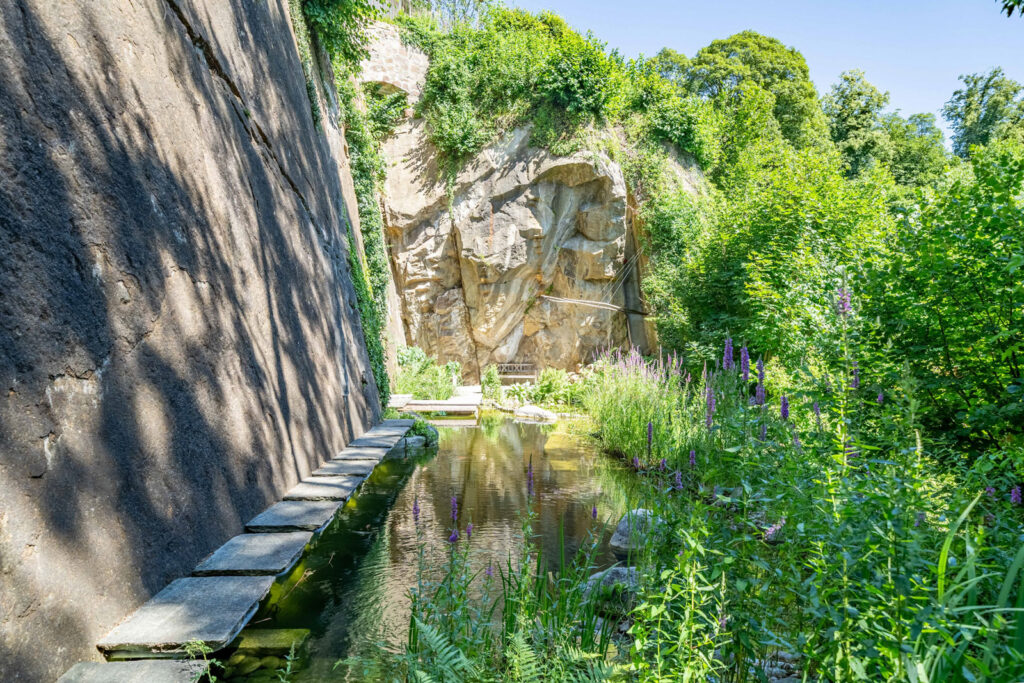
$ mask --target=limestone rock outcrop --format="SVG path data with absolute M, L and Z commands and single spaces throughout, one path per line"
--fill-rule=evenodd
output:
M 486 149 L 457 175 L 449 197 L 423 119 L 409 119 L 383 147 L 390 164 L 386 185 L 385 222 L 407 341 L 444 361 L 460 360 L 467 378 L 475 378 L 488 363 L 529 362 L 542 367 L 572 368 L 591 359 L 599 349 L 628 343 L 631 335 L 627 327 L 627 289 L 637 290 L 635 270 L 627 266 L 633 247 L 627 219 L 627 191 L 621 168 L 602 153 L 581 152 L 563 158 L 531 146 L 529 127 L 514 129 Z

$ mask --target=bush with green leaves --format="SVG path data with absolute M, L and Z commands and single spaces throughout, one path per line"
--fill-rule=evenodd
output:
M 501 380 L 497 365 L 491 364 L 485 368 L 481 378 L 481 389 L 483 397 L 492 400 L 499 400 L 501 397 Z
M 416 399 L 445 400 L 451 397 L 461 378 L 461 368 L 459 363 L 452 361 L 440 366 L 419 347 L 399 347 L 397 351 L 398 369 L 394 384 L 395 393 L 410 394 Z

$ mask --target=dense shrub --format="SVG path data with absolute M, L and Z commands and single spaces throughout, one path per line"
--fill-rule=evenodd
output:
M 451 397 L 461 377 L 461 368 L 459 363 L 453 361 L 441 366 L 418 347 L 401 347 L 397 351 L 398 371 L 395 381 L 395 392 L 401 394 L 410 394 L 417 399 L 445 400 Z

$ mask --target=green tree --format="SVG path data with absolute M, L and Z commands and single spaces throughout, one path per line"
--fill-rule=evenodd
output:
M 687 83 L 692 92 L 708 98 L 715 98 L 723 94 L 735 92 L 742 83 L 751 82 L 771 93 L 775 99 L 773 111 L 785 138 L 799 148 L 820 141 L 825 136 L 825 124 L 805 59 L 797 49 L 787 47 L 777 40 L 751 31 L 745 31 L 722 40 L 717 40 L 700 50 L 691 62 L 687 72 Z
M 866 79 L 864 73 L 858 69 L 841 73 L 839 82 L 833 85 L 830 92 L 823 100 L 823 110 L 829 121 L 830 134 L 848 167 L 850 176 L 856 176 L 873 164 L 887 162 L 891 155 L 890 139 L 886 129 L 882 124 L 882 112 L 890 100 L 888 93 L 880 91 Z
M 367 38 L 365 30 L 367 25 L 378 16 L 378 8 L 373 0 L 303 0 L 303 10 L 310 27 L 316 34 L 323 46 L 332 57 L 339 58 L 349 65 L 355 66 L 365 57 Z
M 1014 129 L 1024 125 L 1024 86 L 1005 76 L 1001 68 L 996 68 L 986 74 L 970 74 L 959 77 L 964 86 L 957 90 L 943 108 L 943 115 L 953 128 L 953 151 L 961 157 L 968 158 L 971 145 L 986 145 L 992 140 L 1015 135 Z
M 936 124 L 935 115 L 921 113 L 912 115 L 906 119 L 894 113 L 883 117 L 882 124 L 889 138 L 890 152 L 888 167 L 897 183 L 906 186 L 914 187 L 934 185 L 942 176 L 948 162 L 947 153 L 943 145 L 943 134 Z
M 685 87 L 690 61 L 685 55 L 667 47 L 661 50 L 649 61 L 663 79 L 679 87 Z

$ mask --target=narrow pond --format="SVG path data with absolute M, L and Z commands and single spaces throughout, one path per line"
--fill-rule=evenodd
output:
M 552 569 L 559 563 L 560 529 L 564 529 L 565 552 L 569 557 L 594 533 L 601 539 L 596 564 L 600 569 L 616 563 L 606 544 L 626 505 L 624 472 L 616 462 L 600 453 L 591 439 L 575 433 L 571 422 L 548 425 L 518 423 L 503 415 L 484 415 L 475 427 L 441 427 L 438 448 L 416 459 L 394 459 L 383 462 L 290 574 L 274 586 L 269 600 L 245 631 L 295 629 L 292 634 L 308 636 L 290 681 L 360 680 L 359 673 L 338 662 L 352 656 L 365 656 L 383 648 L 400 652 L 406 639 L 410 613 L 409 590 L 417 585 L 418 566 L 427 567 L 435 580 L 446 562 L 451 528 L 451 497 L 456 496 L 459 506 L 458 524 L 464 544 L 466 523 L 473 522 L 471 542 L 474 562 L 504 566 L 509 556 L 518 557 L 522 544 L 521 531 L 525 510 L 534 510 L 534 540 Z M 234 656 L 229 681 L 279 681 L 275 668 L 283 663 L 271 647 L 243 662 L 241 654 Z M 535 491 L 531 499 L 527 492 L 527 469 L 532 461 Z M 418 523 L 413 517 L 414 502 L 420 510 Z

